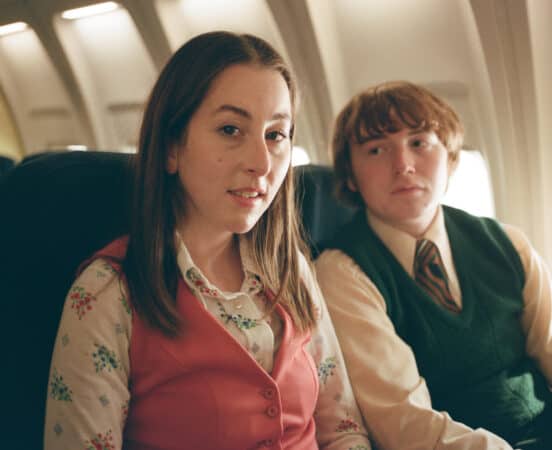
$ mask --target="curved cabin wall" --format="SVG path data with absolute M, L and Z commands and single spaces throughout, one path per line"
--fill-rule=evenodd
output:
M 552 164 L 552 128 L 549 123 L 552 116 L 552 85 L 550 81 L 552 77 L 552 59 L 550 55 L 550 42 L 552 42 L 552 29 L 550 25 L 552 16 L 552 2 L 544 2 L 537 0 L 528 0 L 528 12 L 531 34 L 530 39 L 535 72 L 535 80 L 536 102 L 538 114 L 538 120 L 537 124 L 538 132 L 537 136 L 538 144 L 537 149 L 528 149 L 527 156 L 537 152 L 541 164 L 542 175 L 540 188 L 543 194 L 542 202 L 539 206 L 542 216 L 541 224 L 544 230 L 545 245 L 543 255 L 549 264 L 552 265 L 552 213 L 549 208 L 550 196 L 552 192 L 552 180 L 549 174 Z
M 24 153 L 22 144 L 14 119 L 2 89 L 0 89 L 0 156 L 8 157 L 17 161 L 21 159 Z
M 424 85 L 449 102 L 456 109 L 466 126 L 466 148 L 480 151 L 489 167 L 497 219 L 522 228 L 536 248 L 552 266 L 552 213 L 548 212 L 552 189 L 552 178 L 547 175 L 552 163 L 552 129 L 549 124 L 552 113 L 551 60 L 550 56 L 552 1 L 538 0 L 307 0 L 115 0 L 118 7 L 100 15 L 71 20 L 60 16 L 66 9 L 99 3 L 105 0 L 0 0 L 0 25 L 18 22 L 27 23 L 26 30 L 0 37 L 0 82 L 4 99 L 0 101 L 0 152 L 22 157 L 40 151 L 65 148 L 74 144 L 102 150 L 128 150 L 134 147 L 143 105 L 153 82 L 171 53 L 188 38 L 216 28 L 257 34 L 269 41 L 287 57 L 299 79 L 301 102 L 295 144 L 304 147 L 314 163 L 328 163 L 327 147 L 334 117 L 349 97 L 371 84 L 391 79 L 405 79 Z

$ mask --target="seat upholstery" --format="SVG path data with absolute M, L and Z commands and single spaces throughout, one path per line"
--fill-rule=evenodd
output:
M 42 447 L 42 432 L 50 357 L 65 296 L 73 280 L 77 266 L 95 251 L 115 238 L 127 232 L 129 204 L 131 155 L 103 152 L 71 152 L 39 155 L 21 163 L 0 180 L 0 252 L 0 297 L 5 324 L 2 328 L 7 351 L 3 366 L 5 397 L 4 410 L 9 416 L 6 429 L 11 431 L 1 440 L 7 449 L 38 449 Z M 305 231 L 315 254 L 319 251 L 324 240 L 331 236 L 336 227 L 350 218 L 354 211 L 338 204 L 332 196 L 332 170 L 327 167 L 312 165 L 295 168 L 297 194 Z
M 0 155 L 0 177 L 4 174 L 8 172 L 15 164 L 14 160 L 8 157 Z
M 11 430 L 2 439 L 2 447 L 22 450 L 42 448 L 42 434 L 49 362 L 63 303 L 79 263 L 93 252 L 126 230 L 126 182 L 128 178 L 128 155 L 76 152 L 40 155 L 15 167 L 0 182 L 0 251 L 2 255 L 0 259 L 0 299 L 2 303 L 4 323 L 2 342 L 7 343 L 8 354 L 4 368 L 7 403 L 2 402 L 8 415 L 7 430 Z
M 356 210 L 339 202 L 334 195 L 334 186 L 333 171 L 329 166 L 312 165 L 294 167 L 298 210 L 304 230 L 304 236 L 311 249 L 313 258 L 317 256 L 324 248 L 325 243 L 331 238 L 339 227 L 351 220 Z

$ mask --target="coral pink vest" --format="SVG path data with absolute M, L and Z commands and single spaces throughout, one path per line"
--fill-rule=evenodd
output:
M 313 416 L 318 394 L 318 379 L 315 365 L 305 346 L 310 339 L 310 334 L 300 334 L 294 328 L 289 315 L 279 304 L 276 309 L 284 321 L 283 340 L 275 358 L 273 372 L 269 375 L 194 296 L 180 276 L 177 291 L 177 304 L 182 323 L 182 331 L 179 337 L 170 339 L 146 326 L 137 314 L 133 314 L 133 325 L 130 346 L 130 382 L 131 400 L 124 435 L 124 450 L 158 450 L 162 449 L 195 450 L 206 449 L 229 450 L 262 448 L 304 450 L 317 449 Z M 122 261 L 126 252 L 127 238 L 119 238 L 93 256 Z

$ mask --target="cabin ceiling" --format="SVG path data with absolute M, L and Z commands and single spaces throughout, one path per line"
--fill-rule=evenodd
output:
M 327 163 L 326 146 L 332 119 L 349 97 L 370 84 L 392 79 L 406 79 L 423 84 L 449 100 L 458 110 L 467 127 L 467 146 L 483 149 L 496 138 L 482 122 L 495 114 L 490 78 L 495 64 L 500 67 L 507 62 L 484 53 L 484 35 L 478 27 L 477 15 L 499 14 L 506 1 L 418 0 L 121 0 L 116 11 L 78 20 L 60 19 L 63 10 L 100 2 L 77 0 L 0 0 L 0 25 L 21 20 L 30 26 L 29 30 L 0 38 L 0 82 L 20 131 L 24 155 L 79 143 L 92 148 L 120 150 L 135 146 L 141 109 L 154 80 L 167 59 L 183 42 L 200 33 L 216 29 L 250 32 L 267 39 L 290 60 L 301 81 L 303 113 L 300 117 L 298 143 L 306 147 L 315 161 Z M 513 28 L 498 31 L 487 40 L 499 39 Z
M 530 227 L 531 234 L 543 237 L 543 223 L 534 212 L 544 205 L 542 185 L 546 184 L 544 169 L 550 162 L 549 151 L 552 138 L 546 118 L 552 117 L 552 66 L 549 44 L 552 40 L 552 2 L 541 0 L 118 0 L 118 10 L 79 20 L 61 19 L 61 11 L 100 2 L 92 0 L 0 0 L 0 26 L 21 20 L 30 26 L 26 31 L 0 37 L 0 99 L 13 119 L 18 139 L 0 140 L 0 153 L 21 157 L 46 150 L 84 144 L 88 148 L 125 151 L 136 146 L 141 113 L 149 91 L 165 61 L 184 41 L 200 33 L 216 29 L 254 33 L 268 40 L 288 58 L 299 78 L 302 96 L 296 143 L 306 148 L 314 162 L 328 163 L 327 146 L 333 118 L 348 99 L 364 87 L 386 80 L 403 79 L 423 84 L 449 101 L 461 115 L 466 127 L 466 147 L 480 149 L 489 161 L 495 192 L 503 192 L 495 198 L 497 214 L 508 221 Z M 527 207 L 509 211 L 508 203 L 529 198 Z M 6 148 L 7 142 L 18 148 Z M 534 149 L 528 158 L 527 148 Z

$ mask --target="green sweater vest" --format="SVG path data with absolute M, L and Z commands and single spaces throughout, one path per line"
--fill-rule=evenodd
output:
M 525 353 L 525 339 L 519 321 L 523 305 L 524 272 L 519 256 L 505 233 L 494 220 L 483 218 L 477 218 L 457 209 L 444 207 L 445 224 L 462 293 L 463 310 L 458 314 L 453 313 L 433 301 L 404 270 L 393 255 L 369 227 L 363 210 L 350 223 L 341 229 L 331 247 L 340 249 L 356 262 L 377 287 L 385 300 L 388 314 L 398 335 L 413 349 L 420 373 L 426 380 L 431 396 L 434 409 L 447 411 L 453 419 L 475 428 L 483 427 L 507 439 L 542 413 L 551 396 L 544 378 Z

